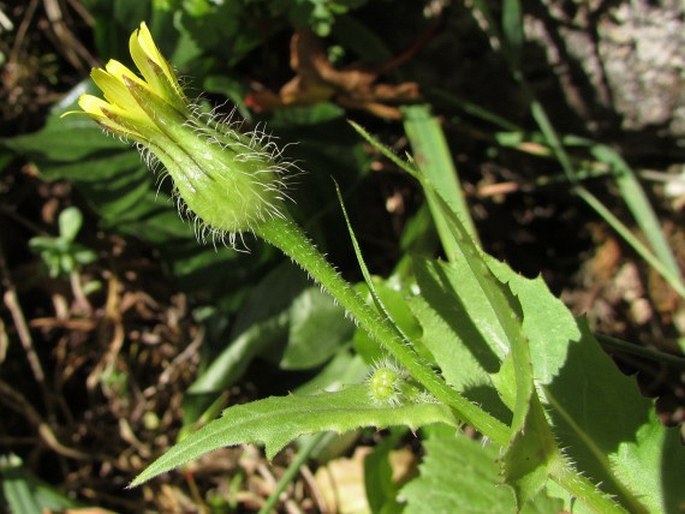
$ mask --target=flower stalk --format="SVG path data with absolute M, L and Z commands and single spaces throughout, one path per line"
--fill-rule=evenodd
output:
M 297 263 L 331 294 L 368 333 L 436 399 L 452 408 L 458 418 L 470 424 L 492 440 L 502 444 L 508 442 L 509 428 L 450 388 L 416 352 L 410 343 L 395 330 L 391 322 L 363 300 L 337 272 L 296 224 L 289 217 L 286 210 L 285 173 L 293 166 L 281 160 L 280 153 L 266 135 L 256 132 L 241 134 L 232 123 L 218 122 L 200 114 L 198 108 L 186 97 L 172 68 L 156 46 L 146 25 L 142 23 L 128 41 L 131 55 L 141 77 L 116 60 L 110 60 L 103 69 L 93 69 L 91 77 L 104 94 L 104 99 L 84 94 L 79 100 L 80 109 L 109 132 L 136 143 L 148 160 L 161 163 L 172 179 L 181 212 L 193 216 L 201 240 L 207 235 L 234 243 L 245 232 L 251 232 L 278 248 Z
M 408 371 L 410 375 L 440 402 L 452 408 L 458 418 L 474 427 L 491 440 L 502 445 L 506 445 L 510 435 L 510 428 L 474 404 L 450 387 L 414 349 L 410 342 L 403 339 L 386 317 L 380 315 L 378 311 L 365 302 L 357 292 L 338 273 L 312 243 L 297 224 L 288 219 L 273 219 L 259 225 L 254 230 L 255 234 L 279 249 L 299 265 L 334 298 L 343 306 L 369 336 L 383 346 L 390 356 Z

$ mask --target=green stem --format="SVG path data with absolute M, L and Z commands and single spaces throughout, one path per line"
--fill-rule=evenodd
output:
M 255 234 L 281 250 L 299 265 L 348 311 L 352 318 L 400 364 L 439 401 L 453 409 L 458 418 L 469 424 L 491 440 L 501 445 L 507 445 L 511 430 L 504 424 L 466 399 L 450 387 L 438 376 L 427 362 L 418 355 L 409 342 L 403 339 L 386 317 L 382 316 L 362 299 L 360 295 L 337 272 L 302 231 L 299 226 L 290 220 L 282 219 L 274 219 L 264 222 L 254 230 Z
M 685 371 L 685 357 L 656 350 L 640 345 L 636 344 L 605 334 L 595 333 L 595 337 L 605 350 L 631 355 L 668 366 L 674 367 L 676 369 Z
M 382 316 L 362 299 L 360 295 L 343 279 L 296 224 L 288 219 L 273 219 L 261 224 L 254 233 L 281 250 L 300 266 L 339 302 L 368 334 L 379 343 L 420 383 L 438 400 L 451 408 L 460 419 L 469 424 L 495 443 L 505 447 L 509 444 L 510 428 L 469 401 L 447 385 L 434 371 L 429 364 L 418 355 L 409 342 L 403 339 L 386 317 Z M 591 481 L 575 472 L 560 455 L 551 467 L 550 477 L 567 491 L 597 512 L 608 513 L 625 513 L 624 509 L 597 489 Z
M 608 496 L 600 491 L 589 479 L 583 476 L 570 466 L 561 455 L 558 455 L 550 465 L 550 470 L 549 475 L 551 479 L 562 487 L 575 498 L 580 501 L 594 512 L 605 514 L 624 514 L 629 512 Z M 643 512 L 639 510 L 636 512 Z

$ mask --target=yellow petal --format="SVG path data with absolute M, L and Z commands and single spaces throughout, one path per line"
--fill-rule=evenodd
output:
M 79 97 L 78 102 L 79 107 L 86 113 L 96 118 L 100 118 L 104 116 L 102 109 L 107 107 L 109 104 L 103 100 L 99 98 L 88 94 L 84 94 Z
M 84 94 L 79 99 L 78 103 L 82 110 L 101 125 L 119 136 L 141 142 L 145 142 L 158 136 L 159 131 L 154 124 L 145 114 L 134 99 L 129 94 L 130 102 L 135 105 L 134 109 L 108 102 L 92 95 Z M 114 80 L 103 71 L 99 69 L 99 79 L 102 84 L 102 77 L 110 77 L 110 81 Z
M 135 63 L 142 72 L 147 63 L 148 59 L 153 62 L 157 63 L 160 68 L 164 68 L 164 64 L 166 60 L 158 49 L 146 24 L 142 22 L 139 28 L 132 33 L 129 42 L 129 48 Z
M 95 83 L 104 94 L 106 99 L 112 104 L 124 107 L 134 103 L 123 82 L 108 72 L 100 68 L 96 68 L 91 71 L 91 77 Z
M 119 80 L 122 84 L 124 83 L 123 78 L 125 77 L 138 83 L 142 86 L 150 89 L 149 85 L 128 68 L 117 60 L 111 59 L 106 65 L 105 70 L 114 77 Z
M 129 41 L 129 49 L 134 62 L 149 85 L 159 96 L 178 109 L 184 112 L 187 102 L 173 70 L 156 45 L 144 21 L 138 30 L 133 33 Z
M 173 87 L 169 84 L 168 65 L 156 45 L 145 23 L 141 23 L 140 28 L 131 34 L 129 41 L 129 50 L 134 62 L 150 87 L 154 91 L 161 97 L 166 99 L 172 103 L 175 103 L 175 99 L 166 97 L 173 97 L 174 93 Z
M 153 94 L 149 86 L 126 67 L 118 61 L 110 60 L 106 66 L 106 71 L 99 69 L 95 69 L 91 72 L 91 76 L 95 82 L 102 91 L 109 102 L 125 111 L 129 111 L 130 116 L 142 120 L 146 119 L 145 112 L 141 109 L 139 104 L 131 94 L 126 82 L 127 80 L 137 84 L 140 88 Z
M 129 138 L 140 141 L 142 136 L 116 121 L 117 117 L 113 112 L 116 108 L 102 99 L 88 94 L 84 94 L 79 97 L 78 104 L 84 112 L 109 131 L 122 137 Z
M 137 34 L 138 43 L 147 56 L 160 67 L 169 82 L 177 87 L 175 88 L 180 91 L 175 73 L 169 63 L 159 50 L 155 43 L 149 30 L 144 22 L 142 22 Z

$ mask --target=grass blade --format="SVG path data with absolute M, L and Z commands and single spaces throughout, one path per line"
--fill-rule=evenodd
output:
M 420 170 L 436 190 L 440 191 L 442 197 L 458 216 L 473 239 L 477 241 L 477 233 L 462 190 L 459 184 L 458 174 L 450 153 L 442 128 L 437 119 L 430 114 L 429 106 L 417 105 L 401 108 L 405 116 L 404 127 L 412 147 L 414 156 Z M 440 238 L 447 254 L 450 258 L 460 252 L 451 251 L 454 239 L 449 233 L 446 222 L 440 214 L 440 210 L 431 196 L 427 195 L 430 208 L 433 215 Z
M 640 183 L 632 170 L 616 151 L 605 145 L 595 145 L 590 149 L 594 157 L 610 166 L 614 172 L 614 178 L 622 197 L 649 243 L 652 249 L 663 265 L 669 269 L 673 275 L 682 281 L 682 275 L 674 255 L 669 244 L 664 236 L 656 215 Z

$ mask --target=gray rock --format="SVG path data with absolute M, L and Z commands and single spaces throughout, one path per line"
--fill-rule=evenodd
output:
M 650 127 L 659 127 L 661 135 L 685 139 L 685 2 L 681 0 L 616 0 L 548 0 L 537 5 L 526 17 L 526 30 L 529 41 L 536 42 L 545 50 L 547 62 L 554 69 L 569 106 L 583 119 L 590 130 L 602 129 L 607 122 L 607 112 L 613 112 L 620 116 L 620 128 L 631 131 L 641 130 Z

